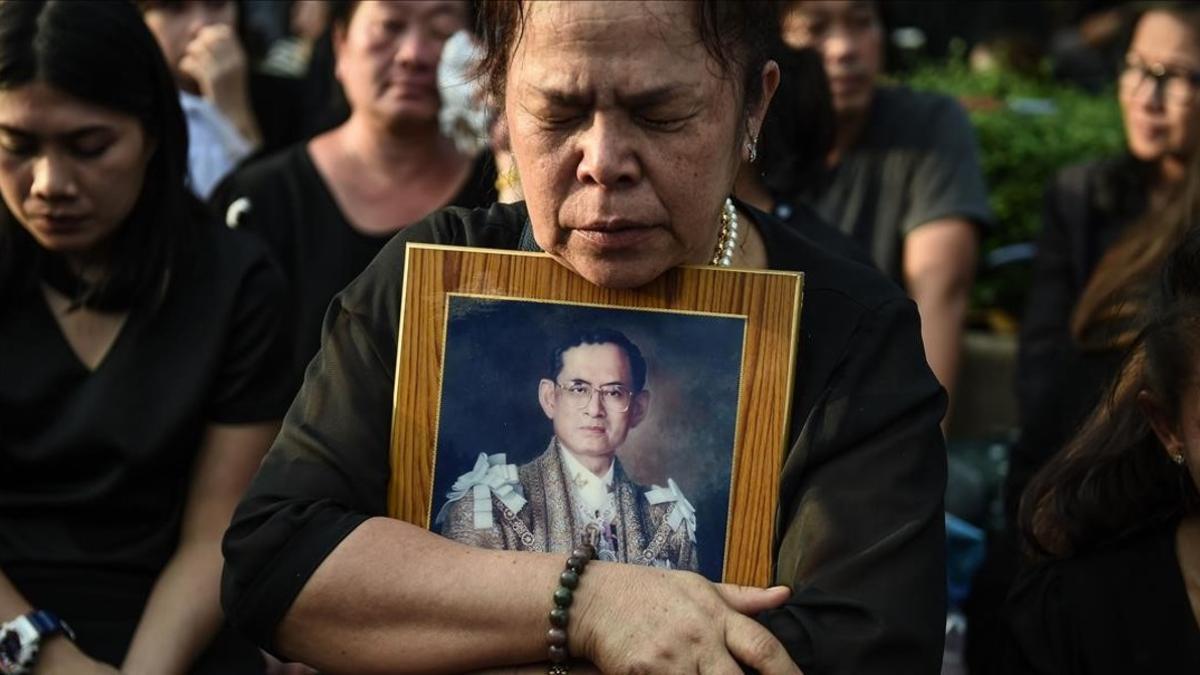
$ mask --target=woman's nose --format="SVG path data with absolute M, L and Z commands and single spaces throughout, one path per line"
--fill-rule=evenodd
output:
M 577 180 L 586 184 L 592 184 L 611 189 L 632 186 L 642 178 L 641 168 L 632 144 L 629 130 L 610 114 L 593 114 L 590 126 L 583 131 L 579 141 L 579 148 L 582 155 L 577 166 Z
M 44 200 L 52 200 L 73 197 L 76 193 L 74 173 L 69 161 L 59 157 L 54 153 L 47 152 L 37 158 L 33 164 L 33 180 L 31 186 L 32 195 Z

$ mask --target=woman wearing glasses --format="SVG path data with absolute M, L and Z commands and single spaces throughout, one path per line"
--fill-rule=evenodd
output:
M 1034 473 L 1064 447 L 1099 400 L 1137 330 L 1131 311 L 1145 298 L 1145 286 L 1192 223 L 1182 198 L 1200 177 L 1188 170 L 1200 130 L 1200 102 L 1196 95 L 1200 70 L 1200 8 L 1191 3 L 1161 4 L 1137 16 L 1118 80 L 1118 94 L 1128 145 L 1123 155 L 1063 169 L 1049 185 L 1032 286 L 1021 330 L 1016 388 L 1021 407 L 1022 437 L 1012 449 L 1006 493 L 1008 521 L 1014 523 L 1019 500 Z M 1014 531 L 996 540 L 988 562 L 976 579 L 968 619 L 973 629 L 968 651 L 968 665 L 990 663 L 996 611 L 1017 571 L 1020 557 Z
M 1022 328 L 1017 386 L 1022 406 L 1023 438 L 1013 453 L 1008 496 L 1011 513 L 1029 477 L 1067 442 L 1116 370 L 1121 349 L 1128 346 L 1133 332 L 1123 309 L 1140 296 L 1143 285 L 1190 226 L 1190 218 L 1172 216 L 1167 206 L 1173 194 L 1184 192 L 1197 177 L 1186 170 L 1200 134 L 1200 8 L 1189 2 L 1148 10 L 1137 20 L 1119 79 L 1118 93 L 1127 139 L 1127 152 L 1123 156 L 1070 167 L 1059 174 L 1049 189 L 1032 291 Z

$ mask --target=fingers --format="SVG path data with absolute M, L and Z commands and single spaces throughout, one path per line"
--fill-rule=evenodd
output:
M 765 589 L 754 587 L 731 584 L 714 584 L 715 588 L 725 602 L 742 614 L 751 615 L 779 607 L 786 602 L 790 595 L 790 589 L 784 586 L 776 586 Z
M 697 664 L 697 671 L 702 675 L 744 675 L 745 671 L 727 652 L 722 652 L 712 658 L 704 660 Z
M 756 670 L 763 675 L 802 675 L 801 671 L 791 659 L 783 645 L 764 627 L 755 621 L 744 616 L 733 615 L 726 623 L 726 646 L 729 652 L 742 665 Z
M 198 64 L 206 69 L 222 71 L 235 67 L 244 61 L 242 50 L 234 33 L 229 26 L 221 25 L 203 27 L 188 44 L 184 54 L 197 60 Z

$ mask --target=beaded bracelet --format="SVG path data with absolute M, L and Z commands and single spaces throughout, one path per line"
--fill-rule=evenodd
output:
M 548 670 L 548 675 L 564 675 L 569 674 L 567 629 L 570 607 L 573 601 L 573 592 L 578 587 L 579 581 L 589 561 L 595 557 L 595 548 L 589 544 L 583 543 L 573 550 L 566 561 L 564 570 L 559 577 L 559 585 L 553 593 L 553 606 L 549 614 L 550 628 L 547 634 L 549 659 L 551 664 Z

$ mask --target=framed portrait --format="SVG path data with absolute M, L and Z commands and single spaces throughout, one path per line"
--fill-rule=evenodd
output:
M 544 254 L 408 244 L 400 324 L 391 444 L 390 514 L 469 545 L 564 553 L 582 541 L 595 545 L 600 559 L 695 571 L 714 581 L 764 585 L 770 581 L 780 465 L 785 454 L 803 286 L 803 274 L 681 266 L 638 290 L 596 288 Z

